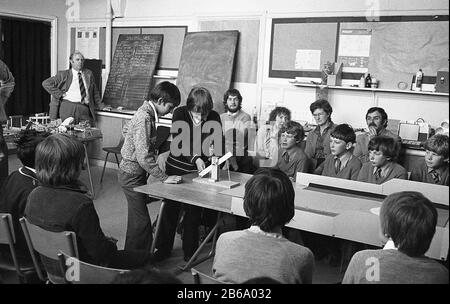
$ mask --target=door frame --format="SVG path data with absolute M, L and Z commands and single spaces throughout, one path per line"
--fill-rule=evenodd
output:
M 58 33 L 57 21 L 57 17 L 53 16 L 37 15 L 33 14 L 29 14 L 9 12 L 5 12 L 0 10 L 0 17 L 9 17 L 28 20 L 33 20 L 50 22 L 51 26 L 50 40 L 51 46 L 51 52 L 50 56 L 51 66 L 51 75 L 55 75 L 57 72 L 57 44 L 58 38 L 57 31 Z

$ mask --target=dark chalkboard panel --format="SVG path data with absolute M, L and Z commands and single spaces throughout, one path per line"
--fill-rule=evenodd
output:
M 239 33 L 238 31 L 215 31 L 211 32 L 194 32 L 188 33 L 185 37 L 182 50 L 177 81 L 177 85 L 181 92 L 182 104 L 186 104 L 186 99 L 193 86 L 202 86 L 208 89 L 213 97 L 214 105 L 214 110 L 220 113 L 224 113 L 223 102 L 223 95 L 230 86 L 232 77 L 234 61 Z
M 103 102 L 114 107 L 120 106 L 127 110 L 136 110 L 148 96 L 151 86 L 152 78 L 154 74 L 158 60 L 163 39 L 163 35 L 143 34 L 121 34 L 119 38 L 114 54 L 104 94 Z

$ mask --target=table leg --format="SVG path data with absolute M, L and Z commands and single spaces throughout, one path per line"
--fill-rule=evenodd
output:
M 153 254 L 155 250 L 156 242 L 159 232 L 162 220 L 162 215 L 164 210 L 165 202 L 162 198 L 161 203 L 156 225 L 155 232 L 152 245 L 151 246 L 150 253 Z
M 182 272 L 193 267 L 212 257 L 214 255 L 215 251 L 215 247 L 218 231 L 218 229 L 220 225 L 220 221 L 222 216 L 222 212 L 219 212 L 215 226 L 213 227 L 199 247 L 192 256 L 190 260 L 183 266 L 181 268 Z M 203 248 L 211 238 L 212 237 L 214 237 L 212 247 L 213 245 L 213 247 L 206 257 L 204 257 L 198 260 L 196 260 L 197 257 Z
M 91 188 L 92 196 L 93 201 L 95 199 L 95 195 L 93 183 L 91 173 L 89 161 L 89 158 L 87 148 L 87 143 L 83 143 L 83 145 L 85 153 L 86 160 L 87 166 L 88 175 Z

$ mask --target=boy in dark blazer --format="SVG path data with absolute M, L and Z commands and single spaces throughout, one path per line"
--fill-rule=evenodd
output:
M 421 164 L 413 168 L 411 175 L 411 180 L 428 183 L 449 186 L 449 137 L 442 134 L 436 134 L 427 140 L 424 145 L 426 152 L 424 159 Z
M 336 126 L 330 135 L 330 147 L 331 153 L 319 167 L 313 172 L 316 174 L 332 177 L 355 180 L 357 179 L 360 169 L 362 165 L 360 160 L 356 156 L 352 155 L 356 137 L 355 133 L 351 127 L 347 124 L 341 124 Z

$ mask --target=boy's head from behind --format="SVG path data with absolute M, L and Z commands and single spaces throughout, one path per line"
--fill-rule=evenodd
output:
M 39 132 L 35 130 L 22 130 L 18 135 L 15 141 L 17 148 L 17 157 L 19 158 L 23 165 L 31 168 L 35 168 L 35 151 L 38 144 L 43 141 L 46 137 L 50 135 L 48 132 Z
M 416 257 L 421 256 L 426 253 L 430 245 L 435 232 L 437 221 L 437 211 L 430 201 L 419 192 L 407 191 L 394 193 L 385 198 L 380 211 L 380 218 L 381 230 L 385 237 L 392 239 L 396 247 L 402 252 L 410 256 Z
M 394 161 L 397 159 L 398 153 L 399 148 L 394 139 L 390 137 L 380 136 L 374 136 L 369 142 L 368 147 L 369 155 L 369 159 L 373 166 L 377 167 L 381 167 L 385 165 L 388 161 Z
M 425 162 L 428 168 L 437 169 L 444 165 L 448 164 L 449 158 L 449 137 L 445 135 L 441 134 L 437 134 L 430 138 L 425 142 L 424 147 L 426 151 L 425 158 Z
M 150 92 L 149 97 L 150 101 L 154 104 L 159 116 L 165 115 L 173 111 L 173 109 L 179 105 L 181 99 L 179 90 L 177 86 L 167 81 L 164 81 L 155 86 Z
M 262 230 L 266 232 L 273 232 L 275 228 L 280 228 L 290 221 L 294 215 L 294 201 L 295 193 L 292 183 L 287 175 L 278 169 L 268 168 L 260 168 L 255 173 L 253 177 L 245 184 L 244 205 L 244 209 L 246 214 L 249 218 L 252 225 L 257 225 Z
M 293 121 L 288 121 L 283 125 L 279 131 L 280 140 L 280 144 L 282 148 L 286 149 L 290 149 L 299 144 L 304 138 L 305 133 L 303 128 L 300 123 Z
M 336 126 L 330 134 L 330 145 L 331 153 L 335 156 L 339 157 L 348 151 L 352 149 L 356 140 L 356 136 L 354 131 L 350 125 L 346 124 L 341 124 Z
M 55 134 L 48 137 L 39 144 L 36 149 L 36 159 L 35 163 L 36 167 L 36 175 L 41 184 L 48 186 L 54 186 L 67 185 L 75 183 L 79 177 L 84 159 L 84 148 L 81 142 L 64 134 Z

